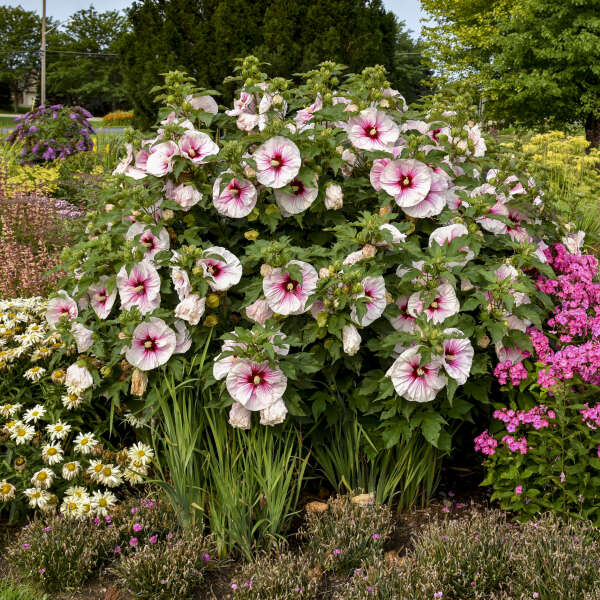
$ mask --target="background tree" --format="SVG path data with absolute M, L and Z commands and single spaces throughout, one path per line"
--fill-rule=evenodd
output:
M 585 125 L 587 139 L 597 148 L 600 144 L 600 0 L 461 0 L 422 0 L 423 6 L 433 17 L 433 23 L 424 29 L 426 52 L 442 81 L 459 80 L 472 91 L 477 90 L 486 103 L 486 111 L 493 117 L 515 123 L 538 126 L 561 126 L 578 121 Z
M 391 83 L 413 100 L 420 94 L 419 80 L 428 70 L 420 66 L 419 46 L 414 43 L 393 13 L 386 11 L 380 0 L 265 0 L 259 4 L 240 0 L 141 0 L 134 3 L 128 12 L 131 30 L 120 43 L 125 85 L 140 126 L 148 127 L 154 120 L 156 110 L 149 90 L 160 82 L 160 73 L 176 68 L 183 69 L 196 78 L 200 85 L 218 90 L 223 94 L 222 103 L 230 103 L 232 87 L 223 85 L 223 80 L 230 71 L 235 58 L 252 53 L 271 65 L 265 70 L 290 78 L 296 73 L 309 70 L 324 60 L 333 60 L 344 64 L 354 71 L 359 71 L 367 65 L 382 64 L 388 70 Z
M 127 30 L 127 18 L 116 10 L 99 13 L 92 7 L 75 12 L 64 30 L 50 33 L 48 37 L 47 68 L 47 95 L 50 102 L 84 106 L 94 114 L 101 115 L 117 108 L 124 108 L 127 102 L 122 81 L 120 61 L 117 56 L 109 56 L 116 53 L 117 43 Z
M 18 102 L 21 96 L 37 79 L 39 67 L 41 31 L 41 20 L 35 12 L 25 10 L 20 6 L 14 7 L 0 6 L 0 81 L 10 89 L 13 102 Z

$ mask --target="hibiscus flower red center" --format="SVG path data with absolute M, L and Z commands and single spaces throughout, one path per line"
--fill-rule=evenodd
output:
M 441 128 L 437 128 L 433 130 L 432 131 L 431 133 L 434 140 L 438 141 L 438 136 L 441 131 Z
M 304 193 L 305 187 L 304 189 L 304 184 L 299 180 L 298 179 L 294 179 L 290 185 L 292 190 L 293 191 L 295 195 L 301 195 Z
M 280 154 L 277 154 L 273 155 L 270 161 L 271 166 L 276 169 L 278 169 L 282 167 L 284 162 L 283 158 Z
M 426 375 L 427 373 L 427 369 L 418 365 L 416 365 L 413 369 L 413 377 L 416 378 L 420 378 Z
M 145 281 L 141 280 L 137 280 L 133 282 L 133 290 L 140 296 L 144 295 L 145 291 Z
M 299 286 L 299 282 L 295 280 L 291 279 L 291 278 L 288 273 L 285 279 L 282 283 L 284 289 L 288 292 L 294 293 L 298 290 Z
M 156 340 L 148 335 L 144 340 L 143 342 L 144 348 L 148 351 L 155 351 L 157 348 Z
M 258 386 L 262 384 L 265 378 L 265 374 L 263 370 L 253 368 L 247 379 L 248 383 L 252 383 L 254 386 Z
M 209 263 L 207 267 L 207 272 L 214 277 L 218 277 L 222 270 L 221 266 L 217 263 Z
M 146 234 L 148 235 L 142 236 L 141 240 L 142 244 L 148 248 L 149 249 L 155 249 L 155 241 L 154 237 L 150 234 Z
M 403 175 L 403 177 L 398 182 L 402 189 L 405 189 L 411 187 L 413 179 L 414 178 L 410 175 L 406 174 L 407 175 Z
M 376 139 L 378 136 L 378 130 L 375 123 L 374 125 L 369 125 L 365 127 L 365 131 L 366 135 L 372 139 Z
M 232 183 L 229 188 L 229 192 L 231 196 L 236 197 L 240 195 L 241 194 L 241 190 L 237 183 Z
M 65 306 L 63 306 L 59 309 L 59 313 L 62 314 L 68 314 L 69 312 L 69 308 Z
M 103 303 L 101 302 L 105 302 L 107 298 L 107 294 L 106 290 L 102 290 L 104 291 L 98 293 L 96 296 L 97 301 Z
M 188 151 L 188 155 L 190 158 L 194 158 L 198 153 L 195 148 L 191 147 Z
M 440 297 L 436 297 L 431 303 L 429 308 L 434 309 L 438 309 L 440 306 L 440 304 L 442 301 Z

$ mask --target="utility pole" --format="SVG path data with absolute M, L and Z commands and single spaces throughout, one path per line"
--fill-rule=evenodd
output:
M 40 104 L 45 106 L 46 102 L 46 0 L 43 0 L 42 20 L 41 41 L 41 79 Z

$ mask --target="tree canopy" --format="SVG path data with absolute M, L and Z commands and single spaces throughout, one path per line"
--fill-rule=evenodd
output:
M 258 4 L 243 0 L 139 0 L 127 11 L 132 30 L 121 39 L 120 48 L 123 64 L 124 82 L 140 125 L 147 126 L 154 121 L 155 109 L 150 89 L 161 82 L 160 74 L 170 69 L 179 68 L 194 76 L 200 85 L 216 89 L 225 94 L 224 101 L 229 99 L 232 89 L 222 83 L 230 71 L 235 58 L 251 53 L 268 63 L 268 71 L 290 78 L 296 73 L 309 70 L 325 59 L 340 62 L 356 72 L 368 65 L 381 64 L 388 70 L 390 82 L 411 100 L 416 99 L 423 90 L 419 82 L 428 75 L 428 70 L 420 64 L 420 48 L 410 37 L 395 15 L 384 8 L 380 0 L 265 0 Z
M 600 0 L 422 0 L 423 6 L 433 17 L 433 23 L 424 29 L 427 51 L 439 77 L 445 81 L 460 79 L 472 89 L 477 89 L 486 102 L 486 107 L 492 116 L 512 122 L 539 125 L 560 125 L 578 120 L 585 124 L 587 138 L 597 147 L 600 143 Z

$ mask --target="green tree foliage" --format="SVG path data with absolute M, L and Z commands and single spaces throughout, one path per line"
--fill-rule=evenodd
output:
M 600 145 L 600 0 L 423 0 L 423 6 L 433 16 L 434 22 L 424 30 L 428 54 L 441 77 L 447 81 L 458 78 L 472 90 L 478 88 L 492 116 L 514 122 L 535 125 L 560 125 L 577 121 L 585 123 L 587 139 L 596 147 Z
M 8 86 L 14 100 L 19 100 L 20 95 L 36 80 L 39 67 L 41 22 L 37 14 L 33 11 L 28 11 L 19 6 L 15 7 L 0 6 L 0 82 Z
M 234 57 L 252 53 L 269 63 L 268 71 L 290 78 L 297 72 L 308 70 L 323 60 L 335 60 L 358 72 L 368 64 L 383 64 L 388 71 L 390 82 L 412 101 L 424 92 L 420 81 L 428 76 L 428 70 L 421 65 L 420 46 L 414 43 L 402 23 L 398 23 L 393 13 L 386 11 L 380 0 L 265 0 L 259 4 L 240 0 L 139 0 L 128 10 L 131 32 L 124 36 L 120 45 L 126 89 L 132 101 L 139 125 L 146 128 L 154 121 L 155 113 L 151 88 L 161 82 L 160 74 L 175 68 L 185 69 L 204 86 L 217 89 L 225 95 L 223 101 L 230 101 L 233 88 L 223 85 L 223 79 L 231 70 Z
M 116 43 L 126 32 L 127 18 L 117 11 L 98 12 L 93 7 L 79 11 L 72 15 L 70 21 L 63 31 L 49 33 L 47 48 L 47 94 L 49 102 L 84 106 L 94 114 L 103 114 L 127 104 L 123 87 L 118 56 L 110 56 L 116 53 Z

